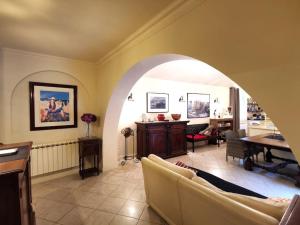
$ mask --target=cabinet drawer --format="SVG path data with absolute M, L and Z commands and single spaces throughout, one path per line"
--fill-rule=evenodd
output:
M 171 125 L 170 128 L 173 129 L 178 129 L 182 130 L 186 129 L 186 125 L 182 124 L 174 124 L 176 125 Z
M 153 131 L 154 132 L 162 131 L 162 132 L 166 131 L 166 126 L 162 125 L 160 126 L 149 126 L 148 129 L 149 132 Z
M 79 148 L 80 152 L 79 150 L 81 156 L 91 155 L 98 154 L 99 152 L 99 144 L 96 142 L 95 144 L 91 143 L 88 143 L 80 144 L 80 150 Z

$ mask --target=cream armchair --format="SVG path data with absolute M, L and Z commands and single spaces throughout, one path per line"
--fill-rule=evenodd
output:
M 259 205 L 253 200 L 256 203 L 252 205 L 250 197 L 250 203 L 243 199 L 243 197 L 234 195 L 234 199 L 227 191 L 227 195 L 208 186 L 199 183 L 193 172 L 187 169 L 178 167 L 161 159 L 156 156 L 150 155 L 149 158 L 142 158 L 142 164 L 146 196 L 147 203 L 161 216 L 171 225 L 260 225 L 278 225 L 287 207 L 280 208 L 271 205 L 267 205 L 267 209 L 263 207 Z M 239 202 L 239 198 L 242 198 L 243 203 Z

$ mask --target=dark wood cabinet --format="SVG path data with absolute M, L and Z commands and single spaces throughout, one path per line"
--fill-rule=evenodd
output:
M 1 145 L 0 150 L 17 148 L 18 152 L 14 155 L 0 156 L 0 185 L 1 189 L 0 196 L 0 224 L 11 225 L 34 225 L 35 221 L 34 212 L 32 206 L 31 181 L 30 168 L 30 153 L 32 142 L 27 142 L 29 143 L 25 143 L 6 145 Z
M 185 137 L 187 124 L 189 121 L 164 121 L 160 122 L 136 122 L 137 126 L 137 158 L 139 159 L 150 154 L 154 154 L 159 156 L 163 158 L 167 158 L 182 155 L 187 153 L 186 136 Z
M 79 143 L 79 174 L 83 180 L 86 176 L 93 174 L 95 174 L 99 175 L 99 172 L 102 171 L 102 141 L 100 138 L 94 137 L 83 137 L 85 138 L 80 138 L 78 139 Z M 91 159 L 92 167 L 88 168 L 86 168 L 85 162 L 87 158 Z

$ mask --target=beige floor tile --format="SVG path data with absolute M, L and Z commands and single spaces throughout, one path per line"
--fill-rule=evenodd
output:
M 76 189 L 86 182 L 86 180 L 82 180 L 78 174 L 75 174 L 67 176 L 45 183 L 53 187 L 64 188 L 72 189 Z
M 56 223 L 45 220 L 40 218 L 36 218 L 36 225 L 56 225 Z
M 113 219 L 115 215 L 116 214 L 113 214 L 96 210 L 92 212 L 84 222 L 85 225 L 109 225 L 110 223 Z
M 62 189 L 63 188 L 59 188 L 57 189 L 56 189 L 44 195 L 43 198 L 45 198 L 51 200 L 60 201 L 64 198 L 69 194 L 71 193 L 71 189 L 66 189 L 68 188 Z
M 97 208 L 98 209 L 102 211 L 110 212 L 111 213 L 115 213 L 119 212 L 121 208 L 122 208 L 126 201 L 126 200 L 121 198 L 117 198 L 107 197 L 104 201 L 104 202 L 98 205 Z
M 142 216 L 141 214 L 140 220 L 141 220 L 157 224 L 163 224 L 164 221 L 151 207 L 147 206 L 146 206 L 143 211 Z
M 79 191 L 74 191 L 66 196 L 62 201 L 65 202 L 70 203 L 81 206 L 91 208 L 96 208 L 99 204 L 105 200 L 106 196 L 96 193 L 87 192 Z
M 67 214 L 61 219 L 57 222 L 60 224 L 67 225 L 85 225 L 85 223 L 84 221 L 90 216 L 93 211 L 93 209 L 81 207 L 75 207 Z
M 145 192 L 143 189 L 136 189 L 129 195 L 128 199 L 131 200 L 137 201 L 144 202 L 146 201 L 146 197 Z
M 37 217 L 39 217 L 46 220 L 55 222 L 59 220 L 60 219 L 73 208 L 74 208 L 74 205 L 66 203 L 63 203 L 55 201 L 44 199 L 38 199 L 36 203 L 35 214 L 36 212 Z
M 157 225 L 157 223 L 153 223 L 146 221 L 139 220 L 138 224 L 136 225 Z
M 127 199 L 128 199 L 130 195 L 134 190 L 135 189 L 130 190 L 132 189 L 124 189 L 120 188 L 122 189 L 118 189 L 112 192 L 109 196 L 112 197 Z
M 146 204 L 144 203 L 128 200 L 120 210 L 118 213 L 120 215 L 136 218 L 138 219 L 141 215 Z
M 96 181 L 98 182 L 89 183 L 82 185 L 78 190 L 90 192 L 92 192 L 104 195 L 108 195 L 112 193 L 114 191 L 120 186 L 115 184 L 110 184 L 104 183 L 100 181 Z
M 136 225 L 138 222 L 138 220 L 130 217 L 122 216 L 117 215 L 117 217 L 116 215 L 110 224 L 111 225 Z

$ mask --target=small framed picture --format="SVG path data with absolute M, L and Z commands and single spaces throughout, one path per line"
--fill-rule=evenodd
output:
M 68 128 L 77 128 L 77 86 L 60 84 L 56 84 L 35 82 L 29 82 L 30 100 L 30 131 L 39 130 L 59 129 Z
M 159 93 L 147 92 L 147 112 L 150 113 L 165 113 L 169 111 L 169 94 L 165 93 Z
M 210 96 L 209 94 L 191 93 L 187 93 L 187 118 L 201 118 L 210 117 Z

